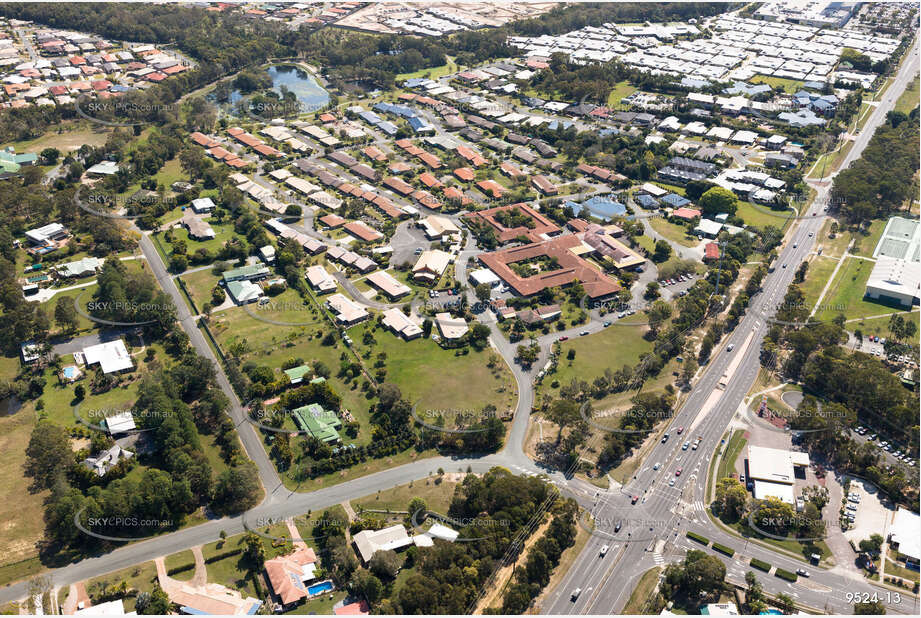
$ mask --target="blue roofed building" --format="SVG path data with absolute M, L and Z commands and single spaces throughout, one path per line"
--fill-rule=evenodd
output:
M 415 117 L 410 117 L 408 121 L 412 129 L 417 133 L 433 133 L 435 128 L 422 118 L 414 116 Z
M 660 200 L 666 205 L 673 208 L 680 208 L 687 205 L 691 203 L 691 201 L 677 194 L 673 193 L 669 193 Z
M 577 217 L 584 211 L 598 218 L 607 221 L 616 216 L 622 216 L 626 214 L 626 206 L 609 196 L 595 196 L 579 204 L 568 200 L 564 205 L 571 207 Z
M 385 120 L 377 123 L 377 127 L 386 134 L 390 136 L 394 136 L 398 131 L 398 127 L 390 121 Z
M 653 209 L 659 207 L 659 202 L 654 198 L 650 195 L 646 194 L 639 194 L 634 199 L 639 205 L 645 209 Z

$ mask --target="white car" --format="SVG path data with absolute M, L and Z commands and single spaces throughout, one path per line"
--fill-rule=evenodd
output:
M 603 545 L 600 551 L 600 557 L 604 557 L 608 551 L 609 547 L 608 545 Z
M 658 462 L 654 464 L 653 469 L 654 470 L 658 470 L 660 467 L 660 463 Z

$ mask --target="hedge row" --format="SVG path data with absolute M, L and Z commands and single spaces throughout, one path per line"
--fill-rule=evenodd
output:
M 791 582 L 797 581 L 798 575 L 789 571 L 779 568 L 777 568 L 775 572 L 776 576 Z
M 765 572 L 769 572 L 773 566 L 768 563 L 755 558 L 752 558 L 749 565 Z
M 204 560 L 206 564 L 208 564 L 227 558 L 233 556 L 243 553 L 243 549 L 236 549 L 214 555 Z
M 170 576 L 190 570 L 194 569 L 194 563 L 186 563 L 188 564 L 181 565 L 167 570 L 167 575 Z
M 733 549 L 724 545 L 714 542 L 713 549 L 730 557 L 732 557 L 735 553 Z
M 686 535 L 687 537 L 704 545 L 709 545 L 709 539 L 703 536 L 693 532 L 687 530 Z

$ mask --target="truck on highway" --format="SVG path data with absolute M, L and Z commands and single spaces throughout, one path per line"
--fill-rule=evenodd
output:
M 716 387 L 721 390 L 725 390 L 728 384 L 729 376 L 728 375 L 728 371 L 722 375 Z
M 702 436 L 699 435 L 696 439 L 692 445 L 692 450 L 697 450 L 702 440 Z

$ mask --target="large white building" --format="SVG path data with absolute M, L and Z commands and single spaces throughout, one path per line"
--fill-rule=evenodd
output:
M 807 453 L 756 446 L 749 446 L 748 468 L 749 478 L 752 482 L 754 487 L 754 497 L 758 499 L 777 498 L 789 504 L 795 504 L 794 490 L 795 474 L 795 468 L 809 466 L 809 458 Z
M 897 511 L 893 522 L 889 529 L 889 542 L 899 553 L 905 555 L 913 562 L 917 564 L 921 558 L 921 538 L 918 531 L 921 530 L 921 518 L 919 514 L 900 507 Z
M 921 299 L 921 223 L 916 220 L 893 216 L 887 223 L 873 254 L 876 261 L 866 285 L 866 296 L 871 299 L 910 307 Z

